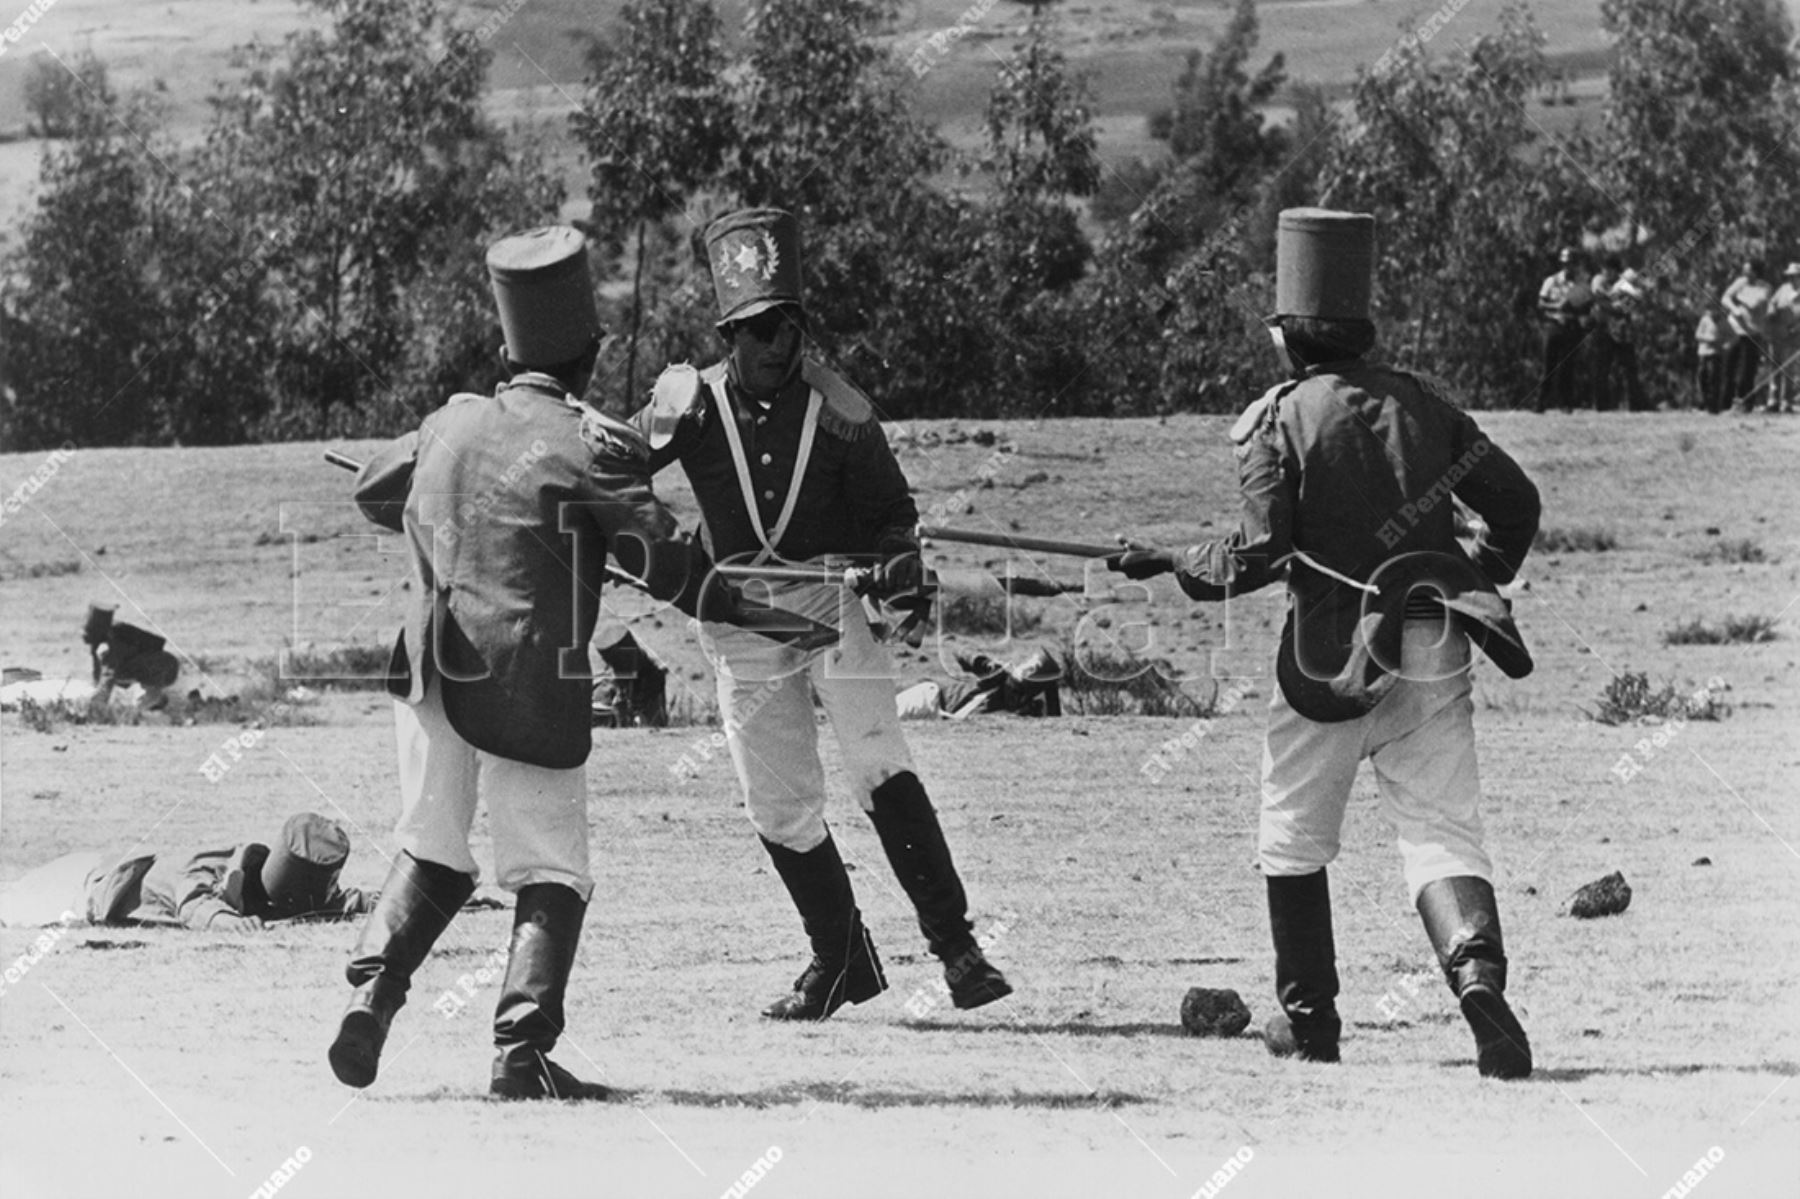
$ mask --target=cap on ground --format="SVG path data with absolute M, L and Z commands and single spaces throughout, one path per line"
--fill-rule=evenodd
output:
M 349 836 L 340 824 L 316 813 L 299 813 L 289 818 L 278 841 L 270 850 L 261 870 L 261 882 L 271 908 L 276 915 L 295 915 L 317 910 L 325 905 L 350 849 Z

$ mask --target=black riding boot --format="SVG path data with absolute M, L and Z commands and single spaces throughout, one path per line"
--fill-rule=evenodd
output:
M 394 1015 L 404 1003 L 412 977 L 450 921 L 475 890 L 474 877 L 441 864 L 422 861 L 403 851 L 396 859 L 375 906 L 363 926 L 346 975 L 355 990 L 327 1057 L 338 1080 L 355 1087 L 368 1087 L 377 1077 L 379 1057 Z
M 1264 1035 L 1271 1054 L 1321 1062 L 1338 1062 L 1341 1025 L 1334 1003 L 1339 989 L 1327 872 L 1323 869 L 1304 876 L 1269 876 L 1265 879 L 1276 965 L 1276 991 L 1283 1011 L 1270 1019 Z
M 492 1070 L 490 1094 L 503 1099 L 607 1099 L 611 1093 L 605 1086 L 581 1081 L 548 1058 L 564 1029 L 564 999 L 587 904 L 574 889 L 560 883 L 524 885 L 518 892 L 507 968 L 494 1022 L 497 1057 Z
M 1504 997 L 1507 967 L 1495 894 L 1490 882 L 1470 876 L 1458 876 L 1429 882 L 1420 892 L 1416 905 L 1448 982 L 1476 1039 L 1479 1071 L 1482 1076 L 1512 1080 L 1530 1076 L 1532 1068 L 1531 1050 L 1525 1033 Z
M 887 985 L 877 953 L 857 908 L 848 874 L 830 833 L 820 845 L 803 854 L 763 839 L 763 844 L 799 912 L 812 949 L 812 959 L 796 981 L 792 992 L 762 1010 L 765 1017 L 781 1020 L 825 1020 L 846 1002 L 860 1004 L 880 994 Z
M 960 1009 L 976 1008 L 1009 995 L 1013 990 L 999 970 L 987 961 L 975 938 L 967 914 L 967 899 L 936 814 L 923 786 L 913 772 L 902 772 L 873 789 L 870 816 L 893 871 L 917 911 L 920 926 L 932 953 L 942 961 L 954 1006 Z

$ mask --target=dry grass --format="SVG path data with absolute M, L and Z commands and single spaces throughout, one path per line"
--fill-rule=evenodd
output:
M 1528 561 L 1516 612 L 1540 666 L 1520 684 L 1478 666 L 1484 805 L 1520 1008 L 1538 1050 L 1540 1078 L 1517 1087 L 1481 1084 L 1448 992 L 1400 989 L 1431 966 L 1367 772 L 1358 784 L 1333 878 L 1347 1040 L 1336 1070 L 1271 1061 L 1252 1037 L 1213 1043 L 1177 1036 L 1179 999 L 1190 985 L 1235 987 L 1264 1020 L 1273 988 L 1261 887 L 1253 869 L 1260 727 L 1282 597 L 1263 592 L 1218 609 L 1191 605 L 1163 581 L 1130 590 L 1101 573 L 1085 599 L 1042 603 L 1042 635 L 1099 648 L 1102 629 L 1210 704 L 1216 679 L 1254 688 L 1154 784 L 1139 768 L 1193 720 L 1133 716 L 909 725 L 915 760 L 941 812 L 983 932 L 1019 994 L 980 1013 L 906 1010 L 938 978 L 869 826 L 846 799 L 831 737 L 825 741 L 832 820 L 889 971 L 891 993 L 816 1028 L 771 1027 L 753 1014 L 798 971 L 804 944 L 791 907 L 743 819 L 729 760 L 720 751 L 684 782 L 671 773 L 697 729 L 604 732 L 588 767 L 596 877 L 561 1060 L 633 1091 L 628 1104 L 518 1112 L 483 1100 L 491 988 L 453 1020 L 431 1002 L 506 940 L 506 913 L 461 916 L 417 979 L 377 1086 L 354 1102 L 323 1067 L 353 930 L 323 925 L 228 939 L 165 930 L 73 930 L 6 995 L 0 1040 L 0 1153 L 7 1194 L 247 1194 L 301 1144 L 313 1154 L 292 1193 L 347 1194 L 377 1186 L 458 1194 L 542 1191 L 716 1196 L 774 1144 L 785 1154 L 756 1195 L 926 1194 L 1189 1195 L 1240 1145 L 1256 1152 L 1232 1196 L 1309 1194 L 1325 1176 L 1344 1194 L 1441 1196 L 1446 1170 L 1465 1194 L 1660 1195 L 1712 1144 L 1726 1148 L 1717 1195 L 1781 1194 L 1799 1164 L 1783 1128 L 1800 1121 L 1800 1040 L 1783 963 L 1800 957 L 1793 858 L 1792 671 L 1780 643 L 1662 648 L 1668 622 L 1690 611 L 1780 612 L 1795 585 L 1777 562 L 1708 570 L 1693 559 L 1710 526 L 1742 529 L 1777 551 L 1799 498 L 1800 426 L 1719 427 L 1682 414 L 1639 418 L 1488 415 L 1483 425 L 1541 484 L 1554 524 L 1617 531 L 1614 551 Z M 86 671 L 77 630 L 86 601 L 110 594 L 224 686 L 244 682 L 275 645 L 379 646 L 398 622 L 396 555 L 342 503 L 344 480 L 305 445 L 222 451 L 86 451 L 4 531 L 16 560 L 91 562 L 80 575 L 0 579 L 9 664 Z M 390 704 L 380 692 L 326 690 L 306 710 L 316 725 L 274 728 L 215 785 L 198 772 L 228 732 L 220 727 L 67 726 L 36 736 L 5 715 L 0 880 L 69 851 L 142 839 L 171 856 L 218 841 L 267 836 L 295 809 L 342 812 L 356 843 L 346 882 L 379 885 L 396 805 Z M 1057 483 L 980 492 L 975 520 L 1091 541 L 1126 531 L 1170 545 L 1223 533 L 1236 510 L 1227 418 L 1015 424 L 1021 475 L 1052 461 Z M 1575 719 L 1615 673 L 1608 663 L 1642 664 L 1649 678 L 1724 676 L 1735 711 L 1728 721 L 1693 721 L 1647 758 L 1641 730 Z M 672 670 L 671 704 L 709 702 L 703 663 L 678 617 L 607 595 Z M 1636 890 L 1632 910 L 1602 929 L 1555 917 L 1569 891 L 1617 868 Z M 1731 477 L 1670 478 L 1668 439 L 1688 427 L 1736 465 Z M 957 636 L 901 658 L 905 674 L 941 677 L 958 648 L 1013 657 L 1020 648 Z M 961 485 L 989 450 L 953 445 L 921 508 Z M 282 510 L 319 541 L 293 548 L 253 544 Z M 3 931 L 0 963 L 26 953 L 31 934 Z M 0 494 L 35 464 L 0 456 Z M 492 864 L 486 817 L 475 826 L 477 860 Z M 664 477 L 670 502 L 692 515 L 684 483 Z M 1078 579 L 1078 564 L 1043 561 L 1046 574 Z M 1624 753 L 1642 766 L 1627 783 L 1612 773 Z M 949 565 L 993 568 L 973 546 Z
M 1753 644 L 1776 640 L 1777 621 L 1769 617 L 1758 615 L 1729 616 L 1714 625 L 1697 618 L 1678 624 L 1666 632 L 1663 637 L 1664 644 L 1669 646 Z

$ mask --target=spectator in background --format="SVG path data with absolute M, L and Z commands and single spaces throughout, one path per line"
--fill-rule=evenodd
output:
M 1696 378 L 1699 406 L 1709 413 L 1717 414 L 1727 402 L 1726 363 L 1730 347 L 1735 338 L 1723 317 L 1723 304 L 1715 299 L 1709 299 L 1702 311 L 1695 333 L 1697 355 Z
M 1552 404 L 1566 411 L 1572 410 L 1580 381 L 1584 343 L 1591 320 L 1594 300 L 1586 265 L 1577 250 L 1564 248 L 1559 257 L 1560 269 L 1544 280 L 1538 295 L 1538 311 L 1547 323 L 1544 350 L 1544 364 L 1535 411 L 1542 413 Z
M 1634 270 L 1625 268 L 1620 256 L 1609 257 L 1592 282 L 1596 317 L 1593 344 L 1595 363 L 1595 408 L 1616 408 L 1615 376 L 1622 372 L 1626 403 L 1630 411 L 1642 411 L 1648 408 L 1642 389 L 1635 342 L 1635 324 L 1645 290 L 1643 278 Z
M 1800 397 L 1800 261 L 1788 262 L 1783 274 L 1784 281 L 1772 297 L 1769 316 L 1769 333 L 1771 364 L 1770 410 L 1793 412 Z
M 1736 339 L 1726 353 L 1725 374 L 1731 404 L 1740 411 L 1753 411 L 1759 366 L 1766 356 L 1768 332 L 1768 316 L 1774 288 L 1764 276 L 1765 267 L 1760 259 L 1748 258 L 1740 273 L 1721 295 L 1727 321 Z

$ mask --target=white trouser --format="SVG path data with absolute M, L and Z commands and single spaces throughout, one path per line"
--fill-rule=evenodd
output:
M 1374 765 L 1384 815 L 1396 828 L 1406 881 L 1414 898 L 1429 881 L 1463 875 L 1491 880 L 1492 864 L 1483 847 L 1469 671 L 1470 652 L 1467 637 L 1438 621 L 1411 621 L 1404 626 L 1402 676 L 1374 709 L 1356 720 L 1320 724 L 1295 713 L 1277 687 L 1270 708 L 1263 758 L 1259 856 L 1265 876 L 1307 875 L 1329 864 L 1339 854 L 1341 826 L 1359 763 L 1366 756 Z
M 510 892 L 531 884 L 554 883 L 572 887 L 586 902 L 595 886 L 590 873 L 585 767 L 550 769 L 476 750 L 455 731 L 444 711 L 437 678 L 432 678 L 420 705 L 394 701 L 402 809 L 395 832 L 400 848 L 419 858 L 479 877 L 479 869 L 469 849 L 469 835 L 479 794 L 487 801 L 498 885 Z
M 850 790 L 865 811 L 870 810 L 874 788 L 914 767 L 896 713 L 895 670 L 887 652 L 873 637 L 860 599 L 844 587 L 802 584 L 772 587 L 771 601 L 783 608 L 840 627 L 842 637 L 833 648 L 804 652 L 732 626 L 706 623 L 701 640 L 716 671 L 721 719 L 751 824 L 767 840 L 798 852 L 810 851 L 825 839 L 825 784 L 814 711 L 815 693 L 826 714 L 839 744 Z

